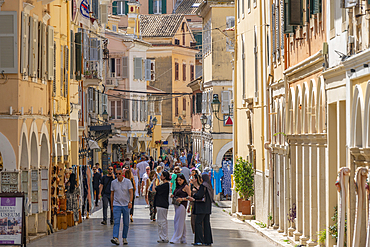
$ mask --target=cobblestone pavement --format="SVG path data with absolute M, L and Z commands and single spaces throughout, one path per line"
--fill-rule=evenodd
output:
M 101 225 L 102 213 L 101 209 L 94 213 L 90 218 L 77 226 L 68 228 L 69 229 L 59 231 L 51 235 L 27 244 L 27 247 L 47 247 L 51 246 L 66 247 L 84 246 L 88 247 L 103 246 L 117 246 L 111 244 L 113 226 L 109 225 Z M 251 227 L 240 221 L 230 216 L 220 208 L 213 207 L 211 218 L 213 237 L 214 242 L 213 246 L 247 247 L 264 247 L 273 246 L 275 245 L 264 238 L 254 231 Z M 149 221 L 149 209 L 145 207 L 145 201 L 141 198 L 135 200 L 134 222 L 130 224 L 128 236 L 128 245 L 144 247 L 149 246 L 190 246 L 194 239 L 191 229 L 190 222 L 190 217 L 186 217 L 187 244 L 159 244 L 156 242 L 158 238 L 157 231 L 157 223 Z M 171 204 L 168 217 L 169 225 L 169 237 L 171 238 L 174 230 L 173 226 L 174 212 L 174 208 Z M 122 245 L 122 240 L 120 237 L 121 247 Z

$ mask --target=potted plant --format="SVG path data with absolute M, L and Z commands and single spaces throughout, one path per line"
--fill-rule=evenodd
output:
M 248 162 L 241 157 L 239 157 L 236 161 L 236 162 L 234 170 L 234 174 L 233 174 L 235 182 L 236 190 L 239 194 L 239 195 L 241 199 L 240 204 L 238 200 L 238 206 L 239 210 L 241 209 L 243 215 L 250 215 L 251 213 L 251 201 L 248 199 L 254 195 L 254 170 L 252 164 Z

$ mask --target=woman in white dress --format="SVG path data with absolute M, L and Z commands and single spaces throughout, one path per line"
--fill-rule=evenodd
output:
M 180 205 L 175 205 L 174 231 L 174 235 L 172 237 L 170 241 L 171 244 L 184 243 L 186 243 L 186 227 L 185 225 L 186 211 L 188 199 L 191 195 L 191 191 L 189 187 L 183 174 L 179 173 L 180 174 L 177 174 L 176 184 L 176 188 L 172 196 L 170 197 L 174 197 L 179 204 Z
M 139 181 L 139 174 L 137 166 L 137 162 L 135 160 L 133 163 L 133 167 L 131 168 L 133 176 L 134 176 L 135 186 L 136 186 L 135 191 L 135 195 L 138 199 L 139 195 L 138 183 Z

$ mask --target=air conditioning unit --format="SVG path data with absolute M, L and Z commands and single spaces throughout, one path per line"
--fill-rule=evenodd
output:
M 116 77 L 116 73 L 115 72 L 111 72 L 111 76 L 109 77 L 114 78 Z

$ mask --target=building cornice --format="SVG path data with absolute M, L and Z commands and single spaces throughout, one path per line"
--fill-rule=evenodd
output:
M 213 81 L 208 81 L 203 83 L 203 87 L 206 88 L 208 88 L 218 86 L 232 86 L 232 80 L 211 80 Z
M 288 83 L 292 83 L 296 81 L 300 80 L 315 73 L 319 72 L 323 70 L 322 65 L 323 60 L 324 62 L 324 58 L 322 54 L 322 50 L 318 51 L 318 52 L 302 61 L 295 65 L 285 70 L 283 73 L 287 77 Z
M 323 71 L 322 75 L 323 75 L 325 79 L 329 79 L 340 75 L 344 73 L 345 73 L 345 68 L 343 64 L 340 64 L 340 65 L 330 68 L 326 69 L 328 70 Z
M 367 49 L 363 51 L 350 57 L 346 60 L 343 63 L 344 66 L 346 70 L 352 69 L 354 67 L 359 65 L 362 66 L 366 63 L 370 63 L 370 49 Z

